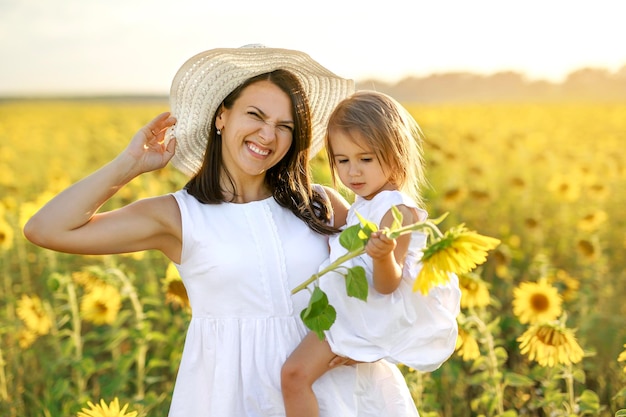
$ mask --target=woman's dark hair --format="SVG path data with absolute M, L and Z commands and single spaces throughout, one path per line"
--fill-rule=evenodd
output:
M 309 159 L 309 149 L 311 141 L 311 122 L 309 102 L 298 80 L 291 72 L 279 69 L 271 72 L 252 77 L 236 88 L 225 98 L 208 127 L 209 136 L 202 166 L 196 175 L 186 184 L 185 189 L 198 200 L 205 204 L 218 204 L 227 201 L 220 182 L 220 175 L 225 173 L 230 181 L 235 195 L 238 193 L 223 164 L 222 155 L 222 142 L 215 129 L 215 121 L 221 108 L 230 109 L 245 89 L 252 84 L 262 81 L 268 81 L 276 85 L 290 97 L 294 119 L 294 126 L 291 145 L 285 156 L 274 166 L 267 170 L 265 180 L 272 192 L 274 199 L 282 206 L 290 210 L 313 230 L 319 233 L 328 234 L 336 233 L 338 230 L 330 225 L 332 208 L 326 198 L 311 187 Z

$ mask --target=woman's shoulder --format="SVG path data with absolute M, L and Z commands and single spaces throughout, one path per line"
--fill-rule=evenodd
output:
M 318 184 L 314 184 L 313 189 L 320 193 L 331 205 L 333 214 L 332 216 L 333 220 L 333 224 L 335 227 L 339 227 L 345 224 L 346 217 L 350 206 L 346 199 L 336 190 L 330 187 Z

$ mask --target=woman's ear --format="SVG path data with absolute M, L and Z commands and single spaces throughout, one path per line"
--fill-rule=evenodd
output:
M 225 124 L 224 115 L 224 108 L 222 104 L 218 110 L 217 115 L 215 121 L 215 128 L 219 130 L 222 130 Z

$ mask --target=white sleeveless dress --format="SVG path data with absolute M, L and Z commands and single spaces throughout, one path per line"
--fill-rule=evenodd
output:
M 426 296 L 412 290 L 414 280 L 421 267 L 420 261 L 427 237 L 422 231 L 412 232 L 408 253 L 406 257 L 401 284 L 393 293 L 385 295 L 376 292 L 372 285 L 372 259 L 366 255 L 355 258 L 343 264 L 349 267 L 360 265 L 365 269 L 369 285 L 367 302 L 346 295 L 345 282 L 343 276 L 333 272 L 320 277 L 320 288 L 327 293 L 330 302 L 337 311 L 336 321 L 326 335 L 332 350 L 336 354 L 367 362 L 385 359 L 393 363 L 400 363 L 421 371 L 431 371 L 437 369 L 454 351 L 458 330 L 456 318 L 460 310 L 460 291 L 457 277 L 452 274 L 450 284 L 434 287 Z M 421 222 L 428 216 L 410 197 L 398 191 L 382 191 L 369 201 L 358 196 L 348 212 L 347 225 L 357 224 L 359 220 L 355 213 L 378 225 L 386 212 L 394 205 L 402 204 L 417 210 Z M 338 237 L 332 236 L 330 240 L 331 253 L 330 258 L 331 262 L 347 252 L 340 244 Z
M 283 363 L 308 331 L 298 316 L 309 300 L 306 290 L 292 296 L 291 290 L 318 270 L 319 266 L 328 256 L 327 238 L 313 232 L 301 221 L 271 198 L 245 204 L 224 203 L 215 205 L 201 204 L 184 190 L 173 193 L 181 212 L 183 242 L 181 264 L 177 266 L 187 290 L 192 309 L 192 313 L 169 413 L 169 417 L 285 417 L 280 385 L 280 371 Z M 396 366 L 384 361 L 340 367 L 331 370 L 316 382 L 314 387 L 320 406 L 320 417 L 417 417 L 418 413 L 402 376 Z

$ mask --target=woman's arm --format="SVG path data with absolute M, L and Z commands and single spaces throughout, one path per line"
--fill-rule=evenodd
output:
M 80 254 L 103 254 L 129 252 L 150 249 L 159 249 L 171 258 L 180 257 L 180 214 L 175 200 L 170 195 L 143 200 L 110 212 L 97 213 L 98 209 L 122 187 L 138 175 L 164 167 L 174 155 L 175 140 L 166 145 L 163 142 L 166 129 L 174 124 L 175 119 L 165 112 L 139 130 L 125 150 L 112 161 L 89 176 L 71 186 L 56 196 L 34 215 L 25 226 L 24 233 L 27 239 L 37 245 L 57 251 Z
M 347 214 L 350 206 L 346 200 L 339 192 L 332 188 L 325 186 L 324 185 L 324 189 L 331 203 L 333 211 L 333 226 L 337 228 L 344 226 L 346 223 Z

